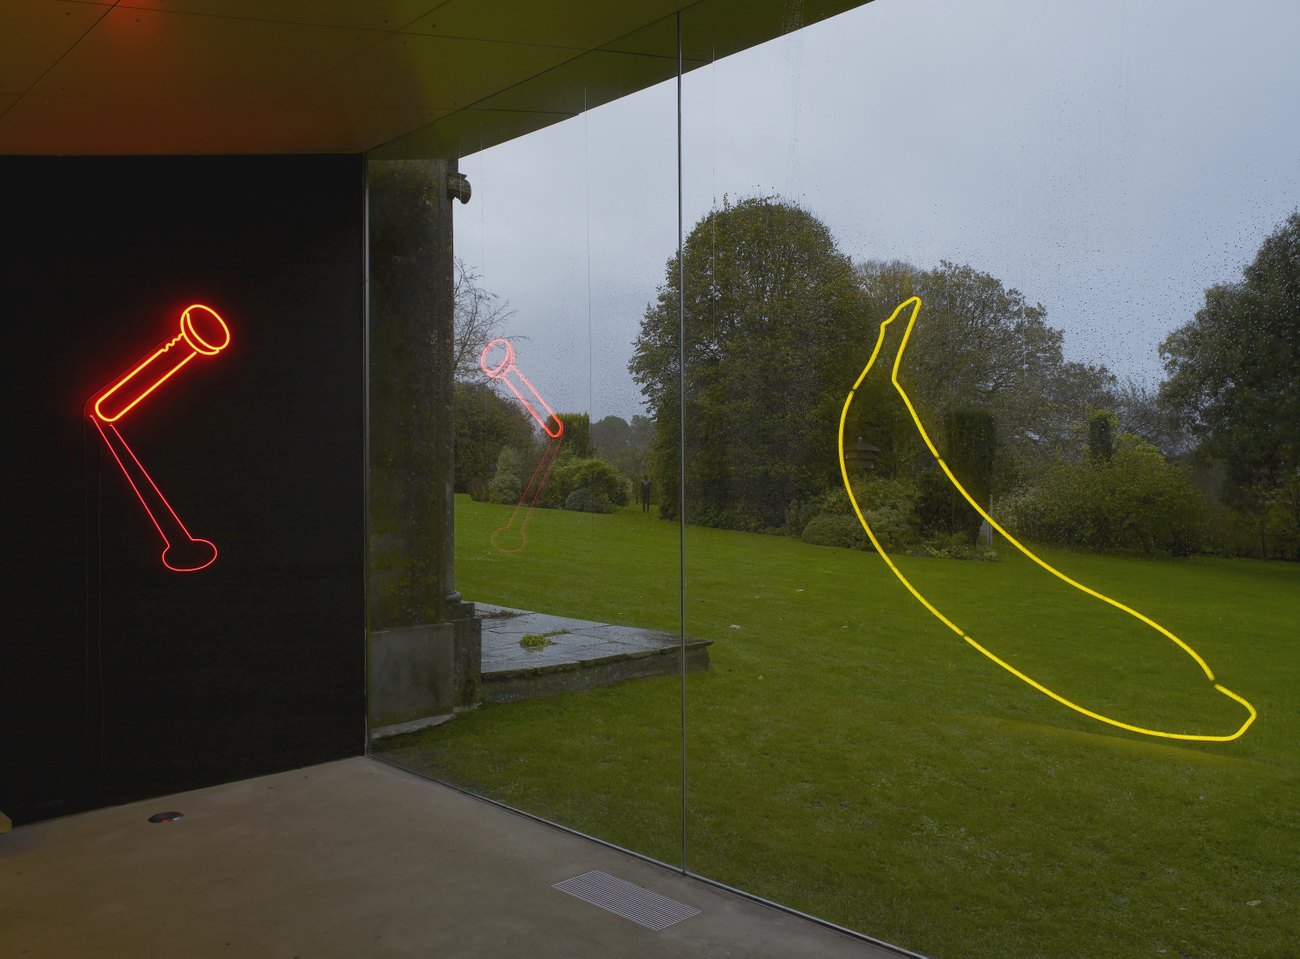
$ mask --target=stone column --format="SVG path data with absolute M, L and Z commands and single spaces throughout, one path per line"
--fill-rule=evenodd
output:
M 451 198 L 468 201 L 468 185 L 452 160 L 373 161 L 369 165 L 370 309 L 368 343 L 369 446 L 369 632 L 370 711 L 372 728 L 444 714 L 478 699 L 481 656 L 480 623 L 455 589 L 454 562 L 453 448 L 455 399 L 453 371 L 454 293 Z

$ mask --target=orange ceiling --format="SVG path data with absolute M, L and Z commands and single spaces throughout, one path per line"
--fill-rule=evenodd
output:
M 687 70 L 866 2 L 857 0 L 329 0 L 0 0 L 0 154 L 185 154 L 363 152 L 383 157 L 457 157 L 555 122 L 674 76 L 679 11 Z

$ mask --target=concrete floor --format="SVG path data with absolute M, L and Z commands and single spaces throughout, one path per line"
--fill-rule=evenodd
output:
M 693 880 L 372 760 L 358 758 L 17 828 L 0 839 L 0 957 L 186 958 L 242 957 L 565 957 L 569 959 L 623 957 L 820 957 L 887 957 L 895 954 Z M 700 909 L 702 913 L 657 932 L 552 888 L 552 884 L 595 868 Z M 179 809 L 185 818 L 173 824 L 150 824 L 150 814 Z

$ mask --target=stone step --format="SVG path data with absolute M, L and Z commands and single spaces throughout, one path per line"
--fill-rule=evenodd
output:
M 482 698 L 489 702 L 501 702 L 586 689 L 632 679 L 679 674 L 682 645 L 677 635 L 639 628 L 607 624 L 481 603 L 474 603 L 482 621 Z M 709 641 L 687 638 L 685 645 L 686 667 L 689 672 L 709 669 Z M 519 641 L 529 634 L 547 637 L 549 643 L 543 648 L 526 648 Z

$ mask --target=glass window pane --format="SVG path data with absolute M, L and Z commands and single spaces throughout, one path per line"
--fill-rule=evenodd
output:
M 687 680 L 687 850 L 692 871 L 931 955 L 1275 954 L 1300 936 L 1294 875 L 1295 657 L 1288 644 L 1297 596 L 1296 453 L 1297 125 L 1286 122 L 1300 74 L 1290 41 L 1300 23 L 1289 5 L 951 3 L 879 1 L 689 73 L 684 91 L 686 635 L 712 641 L 713 670 Z M 645 327 L 665 331 L 637 356 L 652 373 L 661 478 L 678 476 L 671 309 Z M 708 61 L 715 32 L 699 11 L 685 14 L 685 50 Z
M 382 723 L 372 751 L 416 771 L 663 861 L 677 863 L 681 858 L 680 541 L 678 524 L 658 518 L 657 504 L 674 492 L 650 485 L 641 503 L 652 432 L 627 360 L 647 300 L 652 299 L 661 261 L 673 252 L 676 231 L 675 100 L 672 86 L 661 86 L 584 111 L 588 79 L 592 99 L 608 99 L 607 75 L 582 76 L 581 61 L 564 71 L 568 87 L 557 102 L 573 107 L 574 117 L 459 161 L 473 194 L 469 204 L 455 204 L 453 257 L 446 264 L 456 323 L 448 354 L 455 382 L 444 398 L 455 410 L 453 497 L 455 587 L 478 617 L 482 651 L 465 646 L 478 691 L 452 700 L 440 712 L 447 720 L 409 733 L 400 722 Z M 465 677 L 460 647 L 431 666 L 435 686 L 451 670 L 453 687 Z M 408 474 L 397 494 L 372 479 L 373 497 L 401 497 L 437 484 Z M 372 251 L 385 207 L 374 195 L 385 164 L 372 162 Z M 382 391 L 393 378 L 372 365 L 372 388 Z M 688 657 L 692 669 L 708 665 L 703 648 Z M 385 316 L 372 313 L 372 335 L 382 335 Z M 427 251 L 413 244 L 405 262 L 419 261 Z M 372 695 L 377 642 L 372 631 Z M 657 68 L 671 77 L 674 58 Z

